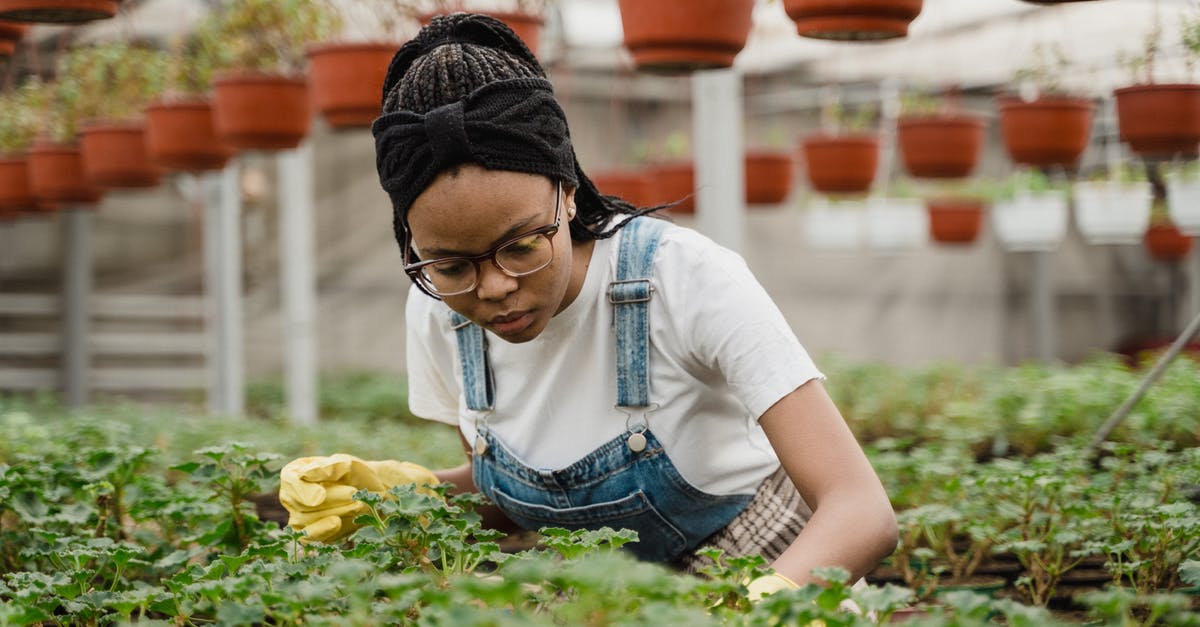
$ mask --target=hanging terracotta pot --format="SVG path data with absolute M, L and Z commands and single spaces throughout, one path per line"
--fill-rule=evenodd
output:
M 214 122 L 217 135 L 228 145 L 237 150 L 284 150 L 297 148 L 309 133 L 311 121 L 311 108 L 306 79 L 286 76 L 248 72 L 232 72 L 219 75 L 214 80 Z
M 1200 151 L 1200 84 L 1148 84 L 1126 87 L 1114 90 L 1121 140 L 1128 144 L 1131 152 L 1143 157 L 1166 158 L 1178 156 L 1195 159 Z
M 1040 167 L 1053 167 L 1058 166 L 1074 169 L 1088 144 L 1095 105 L 1089 99 L 1058 96 L 1046 96 L 1027 102 L 1015 96 L 1002 96 L 997 99 L 1000 112 L 1001 129 L 1005 147 L 1010 159 L 1016 163 Z
M 382 87 L 390 61 L 400 44 L 392 42 L 353 42 L 349 43 L 331 43 L 312 46 L 307 53 L 309 64 L 309 79 L 314 108 L 323 116 L 328 125 L 336 129 L 353 128 L 368 128 L 381 112 Z
M 974 242 L 978 239 L 983 223 L 985 204 L 982 199 L 962 197 L 944 197 L 940 198 L 931 198 L 926 202 L 929 219 L 929 234 L 933 241 L 949 244 L 966 244 Z
M 118 0 L 0 0 L 0 19 L 28 22 L 76 24 L 113 17 L 118 11 Z
M 28 156 L 22 155 L 9 155 L 0 157 L 0 211 L 15 212 L 25 211 L 35 208 L 36 202 L 29 186 L 28 163 Z
M 1172 263 L 1180 261 L 1185 258 L 1193 247 L 1194 239 L 1185 235 L 1173 224 L 1166 220 L 1152 225 L 1148 228 L 1143 239 L 1144 246 L 1152 258 L 1161 261 Z
M 157 101 L 146 108 L 146 147 L 149 158 L 162 167 L 182 171 L 206 171 L 223 169 L 234 154 L 234 150 L 223 142 L 215 133 L 211 101 L 205 99 Z
M 653 192 L 654 183 L 649 173 L 643 171 L 621 170 L 603 170 L 588 176 L 602 194 L 617 196 L 637 207 L 642 207 L 654 205 Z
M 695 190 L 694 163 L 690 161 L 657 163 L 649 168 L 651 183 L 650 205 L 672 203 L 679 202 L 667 210 L 674 214 L 695 214 Z
M 38 141 L 30 148 L 28 161 L 29 183 L 30 189 L 38 203 L 91 204 L 98 202 L 102 196 L 102 189 L 88 182 L 84 174 L 83 161 L 79 144 L 60 144 Z
M 544 20 L 540 15 L 518 12 L 483 10 L 472 8 L 472 12 L 489 16 L 504 22 L 526 45 L 535 56 L 538 54 L 540 37 L 544 24 Z M 428 25 L 432 18 L 447 11 L 420 14 L 418 18 L 422 25 Z
M 861 193 L 869 190 L 875 177 L 879 156 L 879 137 L 873 134 L 828 135 L 819 134 L 805 138 L 802 143 L 807 175 L 811 185 L 816 191 L 824 193 Z
M 913 177 L 936 178 L 957 178 L 969 176 L 976 166 L 983 143 L 984 133 L 984 122 L 980 117 L 963 113 L 947 113 L 938 115 L 904 116 L 897 121 L 897 140 L 905 168 Z
M 145 123 L 138 122 L 89 122 L 84 125 L 80 132 L 80 143 L 85 178 L 93 185 L 105 188 L 147 188 L 156 186 L 164 173 L 163 169 L 149 159 L 146 147 Z
M 21 39 L 29 29 L 29 25 L 16 22 L 0 20 L 0 56 L 11 56 L 16 53 L 17 46 Z
M 791 152 L 775 150 L 748 150 L 744 156 L 745 200 L 749 205 L 761 204 L 779 204 L 785 201 L 792 189 L 793 179 L 794 160 Z
M 910 23 L 920 14 L 923 0 L 784 0 L 785 13 L 795 22 L 799 35 L 811 38 L 837 40 L 879 40 L 906 37 Z
M 636 66 L 643 70 L 671 72 L 730 67 L 735 57 L 744 47 L 752 25 L 751 16 L 755 0 L 691 0 L 685 3 L 674 0 L 618 0 L 624 35 L 624 45 L 629 51 Z

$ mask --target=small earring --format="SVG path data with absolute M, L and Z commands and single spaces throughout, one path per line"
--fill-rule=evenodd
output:
M 569 205 L 567 214 L 568 220 L 568 221 L 572 220 L 575 216 L 576 214 L 576 210 L 575 206 L 570 206 Z

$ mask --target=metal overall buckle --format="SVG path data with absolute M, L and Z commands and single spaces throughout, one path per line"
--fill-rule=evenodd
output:
M 648 429 L 648 414 L 659 409 L 658 403 L 652 403 L 646 406 L 626 407 L 617 405 L 613 407 L 626 415 L 625 429 L 629 434 L 626 440 L 626 445 L 633 453 L 639 453 L 645 450 L 648 442 L 645 433 Z M 640 419 L 635 426 L 631 426 L 636 412 Z

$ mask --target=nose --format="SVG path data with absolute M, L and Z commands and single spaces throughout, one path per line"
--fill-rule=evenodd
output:
M 507 275 L 492 263 L 484 262 L 477 265 L 477 284 L 475 289 L 477 297 L 481 300 L 502 300 L 518 288 L 518 278 Z

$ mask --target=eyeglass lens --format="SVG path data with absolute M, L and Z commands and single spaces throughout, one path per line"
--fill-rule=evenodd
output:
M 508 275 L 516 277 L 533 273 L 546 267 L 551 263 L 553 256 L 553 248 L 551 236 L 545 233 L 528 235 L 508 243 L 494 252 L 490 260 Z M 467 292 L 475 287 L 478 279 L 478 264 L 488 260 L 475 261 L 467 259 L 450 259 L 423 267 L 419 276 L 426 287 L 440 295 L 452 295 Z

